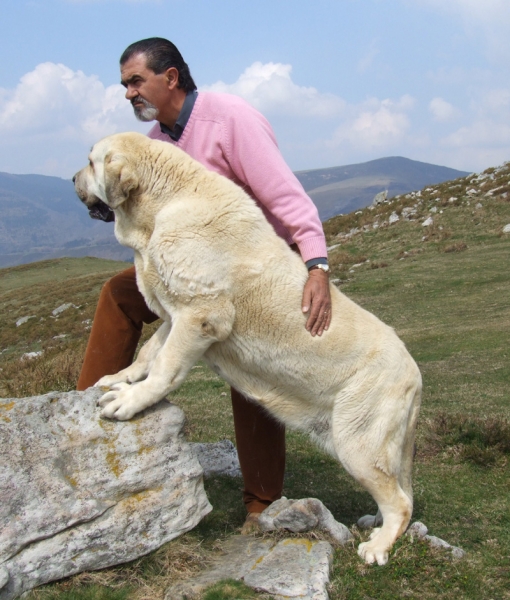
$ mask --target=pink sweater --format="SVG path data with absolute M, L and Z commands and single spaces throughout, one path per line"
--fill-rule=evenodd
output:
M 240 186 L 254 198 L 277 233 L 290 244 L 296 243 L 305 262 L 313 258 L 327 257 L 325 238 L 317 209 L 284 160 L 278 148 L 272 128 L 262 115 L 241 98 L 232 95 L 200 92 L 197 98 L 188 122 L 178 142 L 174 142 L 167 134 L 162 133 L 158 122 L 148 133 L 148 137 L 173 143 L 208 168 L 225 176 Z

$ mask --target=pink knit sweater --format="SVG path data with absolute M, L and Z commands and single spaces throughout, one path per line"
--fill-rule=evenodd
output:
M 232 95 L 200 92 L 197 98 L 188 122 L 178 142 L 174 142 L 167 134 L 162 133 L 158 122 L 148 133 L 149 137 L 173 143 L 208 168 L 225 176 L 240 186 L 254 198 L 277 233 L 290 244 L 296 243 L 305 262 L 310 259 L 327 256 L 325 238 L 317 209 L 285 162 L 278 148 L 272 128 L 262 115 L 241 98 Z

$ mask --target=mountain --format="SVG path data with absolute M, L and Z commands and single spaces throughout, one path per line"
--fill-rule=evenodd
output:
M 440 183 L 468 175 L 466 172 L 400 157 L 387 157 L 363 163 L 337 167 L 297 172 L 296 176 L 317 206 L 322 222 L 341 213 L 348 213 L 369 205 L 377 193 L 387 190 L 389 197 L 421 189 L 426 186 Z
M 12 266 L 50 258 L 91 256 L 117 260 L 132 260 L 132 250 L 120 246 L 113 235 L 113 225 L 92 220 L 76 195 L 71 181 L 42 175 L 16 175 L 0 172 L 0 267 Z M 366 206 L 371 203 L 375 194 L 387 189 L 390 196 L 409 192 L 431 184 L 439 183 L 466 175 L 464 172 L 398 157 L 391 157 L 358 164 L 316 170 L 300 171 L 296 175 L 317 206 L 322 220 Z
M 0 172 L 0 267 L 15 265 L 45 259 L 67 256 L 83 256 L 90 255 L 121 260 L 129 259 L 132 255 L 132 251 L 119 245 L 113 234 L 113 225 L 95 221 L 90 218 L 87 211 L 76 196 L 72 182 L 61 178 L 38 175 L 16 175 Z

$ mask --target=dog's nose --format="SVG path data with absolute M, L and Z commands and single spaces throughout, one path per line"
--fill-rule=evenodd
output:
M 73 184 L 74 184 L 76 179 L 76 175 L 74 175 L 72 179 Z

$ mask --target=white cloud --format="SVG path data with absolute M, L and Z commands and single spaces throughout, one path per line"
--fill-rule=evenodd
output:
M 135 129 L 140 131 L 140 125 L 134 118 L 130 104 L 124 97 L 124 91 L 121 85 L 105 86 L 96 76 L 74 71 L 62 64 L 47 62 L 36 66 L 34 70 L 24 75 L 14 90 L 0 89 L 0 131 L 3 141 L 0 157 L 0 169 L 12 172 L 34 172 L 69 176 L 85 161 L 90 145 L 105 136 L 116 132 Z M 22 152 L 12 152 L 12 148 L 18 148 L 22 142 L 26 150 Z M 147 124 L 142 129 L 147 131 Z
M 87 76 L 81 71 L 73 71 L 64 65 L 47 62 L 39 64 L 35 69 L 22 77 L 16 89 L 10 93 L 3 89 L 0 107 L 0 131 L 4 132 L 26 130 L 39 133 L 51 131 L 53 134 L 60 130 L 74 131 L 75 137 L 92 137 L 99 134 L 105 135 L 116 130 L 119 121 L 129 113 L 130 109 L 129 103 L 124 99 L 122 86 L 116 85 L 105 88 L 96 76 Z M 92 122 L 96 123 L 95 127 L 90 126 Z
M 384 153 L 402 141 L 409 130 L 411 125 L 408 113 L 413 107 L 415 102 L 411 96 L 405 95 L 396 101 L 389 99 L 382 100 L 371 98 L 359 106 L 350 107 L 350 117 L 343 122 L 335 131 L 333 136 L 327 143 L 328 147 L 335 148 L 349 146 L 356 151 L 362 150 L 370 152 L 377 150 Z
M 429 109 L 435 121 L 449 121 L 456 117 L 460 112 L 451 104 L 440 97 L 435 97 L 437 98 L 433 98 L 429 104 Z
M 266 114 L 281 114 L 289 116 L 330 118 L 341 114 L 345 106 L 345 102 L 340 98 L 332 94 L 322 94 L 316 88 L 299 86 L 293 82 L 291 78 L 292 66 L 287 64 L 255 62 L 242 73 L 236 82 L 229 84 L 219 81 L 211 85 L 201 87 L 202 90 L 235 94 L 244 98 L 256 108 Z

